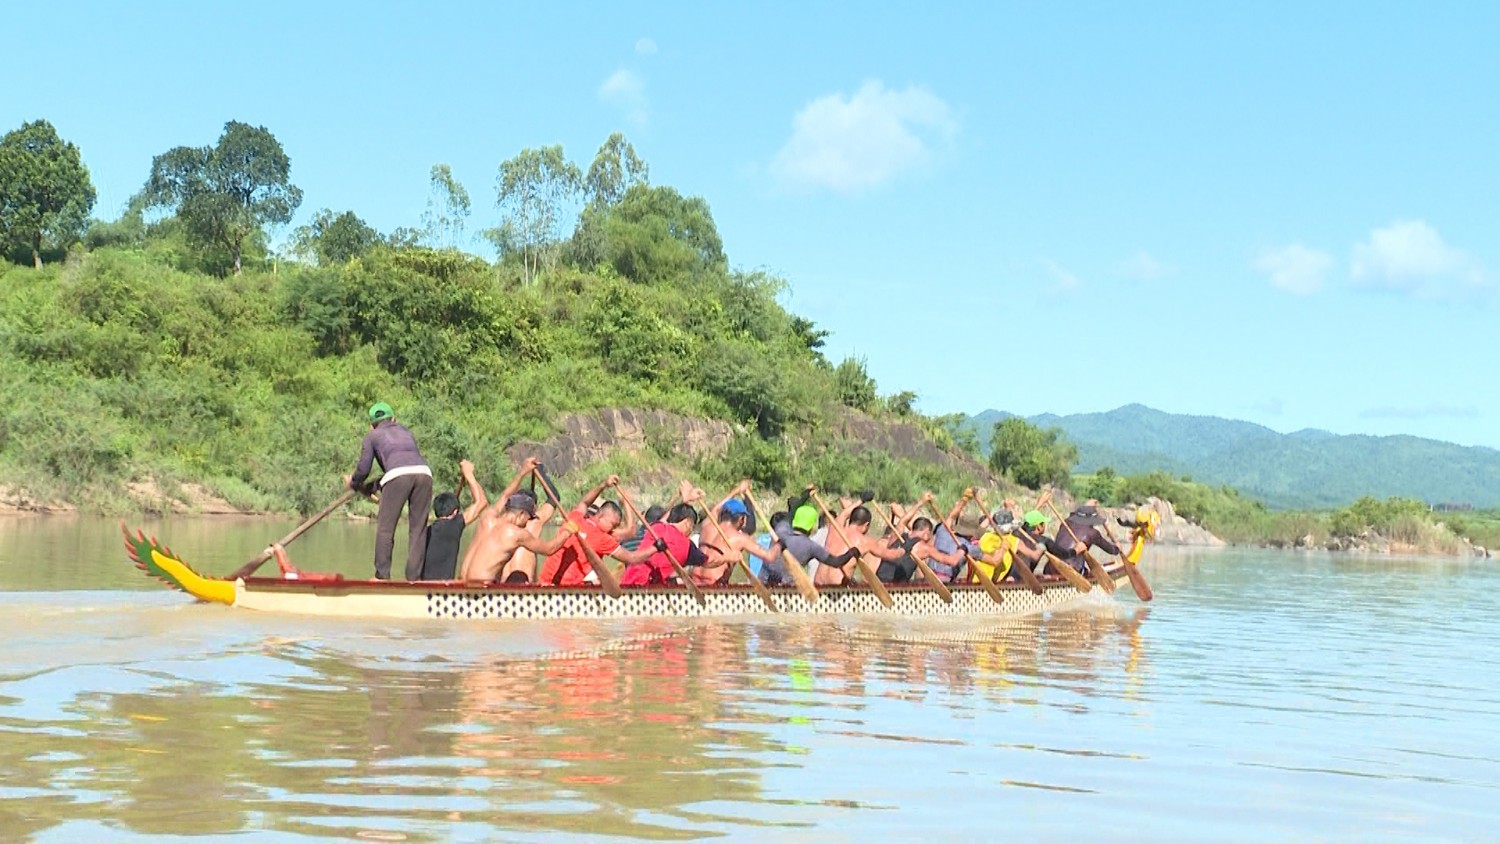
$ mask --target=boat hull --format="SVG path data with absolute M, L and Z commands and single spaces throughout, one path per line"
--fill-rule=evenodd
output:
M 428 583 L 345 582 L 329 584 L 308 584 L 272 579 L 254 579 L 237 583 L 234 606 L 263 611 L 324 616 L 449 619 L 462 621 L 493 619 L 517 620 L 649 617 L 716 617 L 770 615 L 769 609 L 749 586 L 702 588 L 703 606 L 681 587 L 649 587 L 625 590 L 619 598 L 611 598 L 598 589 L 525 586 L 474 587 Z M 1001 588 L 1002 601 L 997 603 L 978 585 L 952 585 L 952 603 L 946 603 L 927 586 L 888 586 L 893 606 L 885 608 L 870 590 L 859 587 L 823 587 L 818 601 L 809 603 L 793 588 L 770 590 L 780 614 L 811 615 L 963 616 L 1025 616 L 1067 606 L 1088 597 L 1067 583 L 1048 584 L 1039 596 L 1023 588 Z M 1111 575 L 1122 581 L 1125 572 L 1117 568 Z
M 230 580 L 202 576 L 152 537 L 126 530 L 124 539 L 129 557 L 145 573 L 200 600 L 260 611 L 318 616 L 456 620 L 512 620 L 765 616 L 774 615 L 752 588 L 744 585 L 701 587 L 701 604 L 682 586 L 668 585 L 629 588 L 612 598 L 597 587 L 557 587 L 530 585 L 473 585 L 457 582 L 393 582 L 310 575 L 309 579 L 253 578 Z M 1065 607 L 1089 598 L 1065 581 L 1048 581 L 1039 595 L 1016 583 L 999 586 L 1001 600 L 997 602 L 978 584 L 951 585 L 952 602 L 946 602 L 926 584 L 887 585 L 893 605 L 885 608 L 872 591 L 859 586 L 822 587 L 817 601 L 808 602 L 793 586 L 771 588 L 776 614 L 797 615 L 965 616 L 1020 617 Z M 1127 578 L 1122 563 L 1106 572 L 1116 583 Z

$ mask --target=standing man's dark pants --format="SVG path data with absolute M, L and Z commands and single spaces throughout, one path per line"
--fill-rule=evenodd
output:
M 411 474 L 395 478 L 381 486 L 375 550 L 375 578 L 385 580 L 390 578 L 395 531 L 404 506 L 408 512 L 409 545 L 406 563 L 406 580 L 420 580 L 426 541 L 427 517 L 432 501 L 432 479 L 429 475 Z

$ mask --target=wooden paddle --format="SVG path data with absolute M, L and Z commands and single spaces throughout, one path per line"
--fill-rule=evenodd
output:
M 865 559 L 863 554 L 858 554 L 855 558 L 855 562 L 867 587 L 871 589 L 884 607 L 889 608 L 893 607 L 893 600 L 876 573 Z M 854 548 L 842 526 L 834 518 L 824 503 L 818 495 L 815 488 L 808 488 L 809 494 L 829 523 L 838 534 L 848 548 Z
M 286 546 L 298 538 L 310 528 L 337 509 L 345 505 L 355 497 L 356 490 L 347 490 L 322 510 L 310 517 L 273 545 Z M 273 549 L 268 547 L 262 552 L 224 579 L 232 581 L 252 576 L 264 563 L 273 557 Z
M 1122 546 L 1119 558 L 1126 571 L 1127 577 L 1138 599 L 1144 602 L 1149 602 L 1154 598 L 1154 594 L 1144 576 L 1139 570 L 1138 565 L 1129 561 Z M 1107 522 L 1104 526 L 1108 536 L 1119 548 L 1119 543 L 1115 538 Z
M 742 552 L 735 554 L 735 558 L 743 569 L 752 587 L 763 602 L 772 612 L 778 612 L 779 608 L 769 590 L 751 569 L 749 563 Z M 727 535 L 712 511 L 710 511 L 707 518 L 713 525 L 725 547 L 726 552 L 731 551 L 731 541 Z
M 1034 594 L 1041 595 L 1045 590 L 1028 563 L 1020 557 L 1018 551 L 1012 551 L 1012 568 L 1017 571 L 1022 581 Z M 990 510 L 979 497 L 977 490 L 974 497 L 974 502 L 984 513 L 984 518 L 990 519 Z M 1000 527 L 993 524 L 993 520 L 991 519 L 992 528 Z M 999 570 L 998 565 L 995 570 L 998 575 Z M 1018 542 L 1028 540 L 1021 540 L 1018 536 Z M 1006 537 L 1002 536 L 1002 540 Z
M 1043 552 L 1049 561 L 1052 569 L 1059 574 L 1079 591 L 1086 593 L 1092 590 L 1090 582 L 1080 574 L 1070 565 L 1048 551 L 1044 547 Z
M 975 575 L 974 579 L 980 582 L 991 599 L 997 604 L 1003 602 L 1003 596 L 997 586 L 991 578 L 985 577 L 973 568 L 973 562 L 970 558 L 969 563 L 971 572 Z M 927 503 L 930 510 L 940 523 L 954 539 L 962 550 L 964 546 L 955 532 L 933 502 L 929 500 Z M 967 552 L 964 557 L 968 557 Z
M 685 568 L 668 549 L 663 553 L 669 561 L 676 575 L 695 601 L 701 606 L 706 606 L 706 599 L 699 588 L 692 580 Z M 635 515 L 637 519 L 645 526 L 646 535 L 654 541 L 659 539 L 623 488 L 616 488 L 622 501 Z
M 782 556 L 799 591 L 808 603 L 813 603 L 817 601 L 820 594 L 812 580 L 805 570 L 788 551 L 783 542 L 782 547 Z M 753 495 L 749 495 L 748 501 L 759 522 L 764 525 L 771 534 L 773 542 L 778 541 L 769 521 L 765 517 Z
M 1086 548 L 1081 552 L 1091 573 L 1106 593 L 1113 594 L 1117 588 L 1112 578 L 1094 556 Z M 1082 543 L 1068 522 L 1052 502 L 1048 501 L 1048 505 L 1072 537 L 1075 543 Z
M 952 603 L 952 593 L 926 562 L 919 557 L 919 556 L 908 553 L 928 583 L 946 603 Z M 892 517 L 880 511 L 892 531 L 898 536 L 902 533 L 896 526 Z M 878 507 L 874 508 L 879 511 Z
M 598 579 L 601 588 L 610 598 L 619 598 L 621 594 L 621 586 L 612 568 L 605 564 L 584 538 L 577 533 L 569 541 L 575 544 L 588 562 Z M 564 519 L 568 518 L 567 511 L 563 508 L 558 492 L 543 468 L 539 465 L 532 470 L 555 509 Z

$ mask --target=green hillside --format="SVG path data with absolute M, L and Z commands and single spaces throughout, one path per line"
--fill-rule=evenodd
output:
M 962 487 L 967 479 L 875 452 L 851 454 L 828 424 L 847 409 L 919 423 L 939 445 L 952 445 L 942 426 L 911 411 L 911 393 L 884 399 L 858 359 L 832 363 L 821 352 L 826 332 L 779 304 L 788 282 L 762 272 L 733 270 L 706 200 L 648 182 L 645 165 L 619 135 L 608 139 L 586 172 L 553 148 L 525 151 L 500 166 L 498 226 L 484 233 L 500 254 L 494 262 L 460 250 L 471 201 L 444 166 L 433 167 L 434 198 L 420 227 L 379 234 L 352 212 L 321 211 L 280 255 L 268 249 L 262 232 L 302 200 L 280 145 L 265 129 L 230 123 L 217 147 L 179 148 L 158 157 L 130 213 L 115 222 L 61 220 L 4 244 L 15 263 L 0 264 L 0 487 L 105 512 L 129 509 L 126 485 L 149 482 L 167 492 L 197 483 L 242 509 L 311 511 L 331 499 L 354 462 L 370 403 L 385 400 L 414 431 L 440 479 L 455 483 L 458 459 L 472 458 L 490 487 L 509 478 L 506 446 L 553 435 L 562 413 L 610 407 L 656 408 L 730 422 L 739 433 L 726 454 L 689 460 L 666 442 L 654 444 L 644 463 L 692 472 L 700 483 L 726 486 L 747 475 L 767 489 L 811 482 L 831 491 L 870 487 L 891 498 Z M 6 216 L 0 233 L 23 223 Z
M 1227 484 L 1278 507 L 1329 507 L 1345 505 L 1363 496 L 1416 498 L 1432 503 L 1447 502 L 1489 507 L 1500 505 L 1500 451 L 1406 436 L 1337 435 L 1315 429 L 1282 434 L 1249 422 L 1160 412 L 1137 404 L 1104 413 L 1034 416 L 1027 420 L 1041 427 L 1059 427 L 1079 449 L 1077 471 L 1088 473 L 1106 466 L 1128 475 L 1160 470 L 1213 484 Z M 984 444 L 993 423 L 1007 415 L 991 409 L 968 419 Z

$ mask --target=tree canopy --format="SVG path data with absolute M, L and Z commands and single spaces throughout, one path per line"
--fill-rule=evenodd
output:
M 351 210 L 335 215 L 330 209 L 321 209 L 309 224 L 297 228 L 292 234 L 292 249 L 298 255 L 312 259 L 318 264 L 324 266 L 342 264 L 355 257 L 365 254 L 382 241 L 380 233 L 368 225 Z
M 96 193 L 77 146 L 61 139 L 49 121 L 38 120 L 24 124 L 0 138 L 0 236 L 6 248 L 21 246 L 29 249 L 34 266 L 42 267 L 41 253 L 46 246 L 63 250 L 81 238 L 88 225 L 88 216 L 96 199 Z
M 242 271 L 242 250 L 247 237 L 269 224 L 287 224 L 302 200 L 302 190 L 289 182 L 290 160 L 277 139 L 264 127 L 255 127 L 236 121 L 228 122 L 215 147 L 177 147 L 153 158 L 150 177 L 142 193 L 143 207 L 168 209 L 176 214 L 191 239 L 203 244 L 219 245 L 229 251 L 236 276 Z
M 1018 417 L 1009 417 L 995 424 L 991 440 L 990 466 L 998 474 L 1003 475 L 1024 486 L 1038 488 L 1045 484 L 1067 484 L 1071 468 L 1077 460 L 1077 447 L 1063 439 L 1061 430 L 1056 428 L 1043 430 Z

